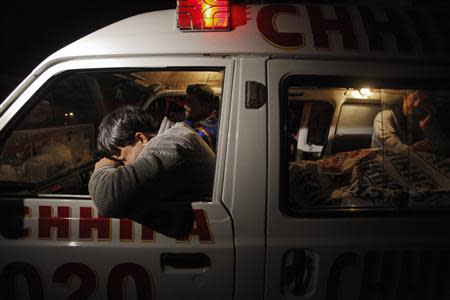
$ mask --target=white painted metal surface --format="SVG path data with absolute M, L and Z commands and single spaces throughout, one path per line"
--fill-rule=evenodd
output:
M 350 76 L 369 75 L 375 78 L 450 78 L 449 69 L 445 64 L 428 66 L 403 62 L 423 58 L 421 44 L 411 40 L 412 52 L 402 53 L 393 36 L 383 40 L 385 51 L 374 51 L 371 47 L 357 7 L 346 7 L 354 31 L 358 49 L 348 50 L 339 31 L 326 35 L 329 45 L 327 49 L 317 47 L 317 35 L 312 32 L 310 5 L 261 5 L 257 6 L 239 6 L 245 17 L 234 21 L 235 27 L 231 32 L 183 33 L 176 29 L 175 10 L 147 13 L 118 22 L 87 36 L 55 53 L 38 66 L 0 106 L 0 131 L 23 109 L 34 94 L 53 77 L 67 70 L 119 68 L 212 67 L 225 67 L 221 117 L 213 203 L 197 203 L 193 206 L 208 217 L 209 225 L 205 227 L 213 238 L 205 242 L 195 236 L 188 241 L 180 242 L 156 234 L 153 240 L 142 239 L 142 226 L 134 224 L 134 230 L 125 232 L 132 240 L 120 240 L 122 222 L 116 219 L 109 222 L 110 234 L 106 240 L 99 240 L 98 231 L 94 230 L 90 239 L 80 238 L 81 208 L 90 210 L 95 220 L 96 214 L 92 201 L 61 197 L 26 198 L 23 203 L 27 210 L 24 227 L 29 231 L 27 237 L 19 240 L 1 240 L 0 271 L 12 261 L 29 262 L 37 271 L 30 277 L 43 276 L 39 282 L 50 297 L 59 298 L 78 289 L 75 282 L 61 285 L 69 272 L 87 272 L 82 265 L 92 271 L 94 280 L 89 282 L 93 298 L 107 298 L 109 291 L 118 291 L 122 282 L 113 280 L 118 273 L 136 272 L 139 283 L 125 285 L 129 298 L 136 298 L 135 287 L 147 282 L 154 298 L 177 298 L 218 297 L 241 299 L 269 299 L 290 298 L 280 292 L 282 258 L 291 248 L 306 249 L 319 270 L 309 293 L 304 297 L 290 297 L 297 299 L 325 299 L 328 272 L 336 255 L 351 248 L 362 253 L 381 240 L 395 242 L 398 247 L 417 242 L 426 245 L 446 240 L 446 232 L 439 222 L 429 218 L 372 219 L 296 219 L 283 215 L 279 207 L 280 147 L 280 113 L 279 88 L 283 77 L 294 74 L 335 76 Z M 206 253 L 211 259 L 211 268 L 207 270 L 161 270 L 160 255 L 167 251 L 179 251 L 185 253 Z M 41 207 L 50 208 L 53 217 L 61 206 L 70 212 L 68 237 L 58 238 L 59 229 L 45 227 L 40 214 Z M 245 109 L 245 81 L 256 81 L 268 86 L 268 103 L 259 109 Z M 324 19 L 335 19 L 335 6 L 320 5 Z M 406 234 L 412 227 L 420 232 L 412 238 Z M 382 11 L 373 10 L 379 21 L 386 17 Z M 26 283 L 23 279 L 18 284 L 24 294 Z M 28 265 L 16 265 L 12 267 L 26 269 Z M 442 61 L 442 54 L 432 61 Z M 364 62 L 368 59 L 381 61 Z
M 231 220 L 219 203 L 196 203 L 193 207 L 197 217 L 193 234 L 186 239 L 176 239 L 167 237 L 141 225 L 126 219 L 99 218 L 91 200 L 72 200 L 37 198 L 24 199 L 24 204 L 27 214 L 24 219 L 24 229 L 27 233 L 23 238 L 16 240 L 7 240 L 1 236 L 0 271 L 8 266 L 31 282 L 22 286 L 22 289 L 15 288 L 16 294 L 24 296 L 29 292 L 32 299 L 38 299 L 39 288 L 43 289 L 44 299 L 62 299 L 73 293 L 78 292 L 91 299 L 111 299 L 111 294 L 122 293 L 126 299 L 136 299 L 138 295 L 151 295 L 153 299 L 173 299 L 202 297 L 219 299 L 228 299 L 232 297 L 234 278 L 234 250 Z M 176 269 L 162 265 L 162 257 L 166 254 L 196 254 L 201 253 L 209 257 L 211 263 L 209 267 Z M 71 275 L 75 280 L 67 281 Z M 23 282 L 16 278 L 20 286 Z
M 233 219 L 235 234 L 236 260 L 236 286 L 235 295 L 236 299 L 260 299 L 264 296 L 261 284 L 264 278 L 265 227 L 266 203 L 266 192 L 265 188 L 266 182 L 267 148 L 267 109 L 265 105 L 258 109 L 245 109 L 245 81 L 252 80 L 266 85 L 265 64 L 266 58 L 259 58 L 241 57 L 236 63 L 233 91 L 233 103 L 231 110 L 225 171 L 223 195 L 223 202 L 228 208 Z
M 356 7 L 346 7 L 357 41 L 357 49 L 346 49 L 339 34 L 329 34 L 331 51 L 325 51 L 316 47 L 313 34 L 311 21 L 312 17 L 307 5 L 292 5 L 250 5 L 242 6 L 236 5 L 232 16 L 233 30 L 226 32 L 181 32 L 176 27 L 176 10 L 168 10 L 146 13 L 120 21 L 97 31 L 75 42 L 52 55 L 49 60 L 66 59 L 75 56 L 111 56 L 137 54 L 245 54 L 322 57 L 365 57 L 369 56 L 382 58 L 391 57 L 416 57 L 420 54 L 419 46 L 412 41 L 414 47 L 412 53 L 403 53 L 398 50 L 395 41 L 390 38 L 386 43 L 385 51 L 369 51 L 369 43 L 366 32 L 362 24 L 360 13 Z M 302 35 L 302 42 L 295 43 L 291 46 L 285 46 L 282 42 L 277 44 L 272 40 L 264 26 L 272 25 L 273 20 L 273 30 L 286 35 L 281 39 L 299 39 Z M 332 20 L 336 19 L 335 5 L 319 5 L 324 20 Z M 377 19 L 385 21 L 386 17 L 382 10 L 374 8 L 373 13 Z M 263 17 L 260 13 L 261 9 L 268 11 Z
M 381 261 L 391 254 L 399 265 L 404 253 L 411 253 L 415 259 L 421 255 L 421 251 L 433 251 L 434 261 L 439 261 L 439 251 L 446 251 L 450 245 L 448 238 L 450 223 L 448 216 L 387 216 L 341 216 L 337 217 L 312 215 L 294 217 L 286 215 L 280 207 L 281 199 L 280 173 L 288 167 L 280 165 L 281 148 L 280 143 L 280 112 L 283 102 L 280 98 L 280 84 L 291 75 L 316 75 L 359 78 L 369 75 L 380 80 L 409 79 L 431 78 L 435 79 L 450 78 L 450 70 L 446 65 L 432 66 L 395 64 L 367 62 L 326 62 L 309 60 L 299 61 L 284 59 L 268 60 L 267 68 L 268 88 L 268 193 L 266 278 L 265 295 L 267 299 L 357 299 L 366 292 L 371 295 L 381 292 L 381 288 L 370 290 L 371 286 L 364 286 L 364 268 L 369 268 L 371 263 L 375 264 L 378 271 L 382 269 Z M 291 264 L 292 268 L 288 286 L 282 284 L 283 276 Z M 310 280 L 304 291 L 294 290 L 308 280 Z M 303 258 L 310 264 L 311 268 L 301 269 Z M 398 282 L 393 280 L 393 288 L 389 292 L 396 292 Z M 297 260 L 293 258 L 295 253 L 299 254 Z M 380 283 L 384 278 L 376 277 Z M 380 296 L 388 299 L 392 296 Z M 301 86 L 301 79 L 297 84 Z
M 7 203 L 13 203 L 25 212 L 23 227 L 26 233 L 24 238 L 10 240 L 2 237 L 0 241 L 0 269 L 9 274 L 24 273 L 37 294 L 31 294 L 33 299 L 39 299 L 40 287 L 45 299 L 61 299 L 73 293 L 99 299 L 111 298 L 111 293 L 124 293 L 125 299 L 145 298 L 149 293 L 154 299 L 190 299 L 199 297 L 229 299 L 233 297 L 234 285 L 234 246 L 232 218 L 221 202 L 225 151 L 219 150 L 213 199 L 212 203 L 194 203 L 193 207 L 197 217 L 191 237 L 176 240 L 142 227 L 142 225 L 123 219 L 107 219 L 100 222 L 93 202 L 65 195 L 32 197 L 14 196 L 6 200 L 3 196 L 0 203 L 4 208 Z M 87 69 L 92 70 L 131 68 L 160 68 L 173 67 L 191 69 L 207 66 L 224 69 L 224 81 L 221 98 L 223 105 L 223 132 L 227 131 L 234 64 L 234 60 L 230 58 L 153 56 L 142 57 L 74 59 L 58 63 L 50 67 L 28 85 L 16 99 L 10 99 L 11 103 L 0 118 L 1 129 L 20 113 L 37 91 L 52 78 L 66 71 Z M 173 268 L 162 265 L 162 257 L 166 254 L 202 254 L 210 259 L 210 266 L 202 268 Z M 26 281 L 14 276 L 17 280 L 16 296 L 26 297 L 29 289 Z M 219 145 L 223 147 L 227 134 L 219 138 Z M 68 277 L 80 278 L 69 282 Z M 23 218 L 18 214 L 17 220 Z M 80 281 L 79 288 L 75 282 Z

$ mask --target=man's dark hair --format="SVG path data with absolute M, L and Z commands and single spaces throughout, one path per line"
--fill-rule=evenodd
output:
M 210 111 L 215 110 L 217 110 L 218 103 L 216 103 L 217 98 L 215 97 L 214 92 L 210 86 L 206 84 L 192 84 L 187 87 L 186 92 L 189 95 L 191 95 L 195 97 L 200 101 L 208 104 Z
M 154 120 L 152 116 L 139 107 L 127 105 L 118 108 L 106 115 L 101 122 L 99 126 L 99 132 L 97 140 L 97 147 L 102 156 L 112 158 L 113 155 L 118 155 L 120 151 L 119 147 L 124 147 L 130 145 L 134 145 L 136 141 L 135 136 L 135 132 L 152 133 L 156 133 L 158 129 L 158 123 Z

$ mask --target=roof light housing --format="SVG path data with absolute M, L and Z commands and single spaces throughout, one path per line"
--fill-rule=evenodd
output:
M 230 0 L 177 0 L 177 27 L 182 31 L 227 31 L 231 30 L 231 17 Z

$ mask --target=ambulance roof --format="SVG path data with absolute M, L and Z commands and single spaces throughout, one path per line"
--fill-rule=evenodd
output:
M 47 60 L 60 60 L 75 57 L 124 56 L 135 55 L 180 54 L 237 55 L 242 54 L 299 57 L 342 58 L 351 58 L 414 59 L 428 57 L 447 57 L 448 49 L 444 49 L 446 45 L 433 28 L 418 28 L 413 26 L 410 16 L 403 9 L 322 5 L 234 5 L 232 9 L 232 30 L 224 32 L 182 32 L 177 28 L 176 9 L 145 13 L 128 18 L 103 28 L 69 45 L 50 56 Z M 426 22 L 428 16 L 420 14 Z M 434 36 L 427 34 L 435 32 Z

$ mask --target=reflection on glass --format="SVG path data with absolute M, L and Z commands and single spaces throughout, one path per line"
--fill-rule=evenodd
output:
M 333 119 L 318 159 L 312 159 L 305 156 L 300 158 L 289 154 L 288 209 L 295 214 L 309 210 L 338 209 L 374 208 L 411 209 L 450 208 L 450 121 L 450 91 L 435 91 L 392 89 L 374 89 L 340 88 L 330 89 L 290 87 L 289 90 L 288 105 L 290 113 L 286 121 L 286 129 L 294 131 L 286 133 L 288 137 L 296 133 L 296 124 L 303 124 L 303 117 L 314 118 L 316 123 L 324 122 L 323 115 L 310 113 L 305 117 L 305 111 L 293 116 L 293 108 L 299 103 L 319 103 L 323 101 L 334 104 L 336 109 L 332 115 Z M 288 151 L 292 151 L 292 147 L 288 145 Z

